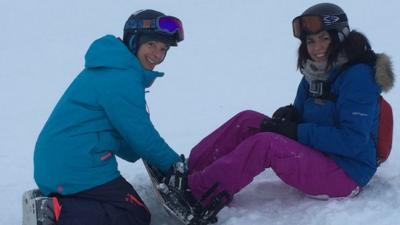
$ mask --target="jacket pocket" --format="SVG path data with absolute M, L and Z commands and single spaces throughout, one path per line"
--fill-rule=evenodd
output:
M 98 134 L 97 132 L 98 142 L 96 146 L 92 151 L 92 153 L 93 163 L 96 165 L 105 163 L 111 159 L 115 159 L 115 158 L 114 154 L 117 152 L 121 145 L 120 140 L 117 135 L 113 134 L 113 132 L 99 132 Z

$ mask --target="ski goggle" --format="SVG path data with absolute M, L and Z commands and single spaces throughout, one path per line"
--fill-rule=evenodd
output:
M 328 15 L 324 16 L 316 15 L 305 15 L 299 16 L 293 19 L 292 23 L 293 31 L 293 35 L 297 38 L 301 38 L 301 36 L 305 33 L 314 34 L 324 30 L 327 30 L 335 26 L 340 23 L 347 22 L 347 18 L 346 14 L 341 14 L 337 15 Z
M 184 34 L 183 27 L 182 23 L 178 18 L 170 16 L 162 16 L 155 19 L 133 20 L 131 20 L 127 22 L 124 28 L 124 30 L 129 30 L 129 29 L 145 31 L 152 31 L 166 33 L 171 35 L 175 35 L 177 43 L 183 40 L 184 40 Z

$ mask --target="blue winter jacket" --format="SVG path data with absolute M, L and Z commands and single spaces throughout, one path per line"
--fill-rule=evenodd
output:
M 75 79 L 58 102 L 40 134 L 37 141 L 34 154 L 34 178 L 41 191 L 46 195 L 53 193 L 57 193 L 65 195 L 76 193 L 109 182 L 120 175 L 115 155 L 132 162 L 142 158 L 165 172 L 173 163 L 179 160 L 179 156 L 174 152 L 160 136 L 153 125 L 146 110 L 145 93 L 145 88 L 150 86 L 156 77 L 161 77 L 163 73 L 145 70 L 137 59 L 118 38 L 109 35 L 96 40 L 90 47 L 85 57 L 85 68 Z
M 376 171 L 377 167 L 376 156 L 376 147 L 379 109 L 378 100 L 381 90 L 375 79 L 375 73 L 372 67 L 366 64 L 356 64 L 343 71 L 331 85 L 331 92 L 337 96 L 337 101 L 323 101 L 311 97 L 308 93 L 309 85 L 305 78 L 300 82 L 294 104 L 296 108 L 301 114 L 303 121 L 298 126 L 298 141 L 326 153 L 330 157 L 357 183 L 361 186 L 366 185 Z M 330 74 L 330 79 L 338 74 L 334 69 Z

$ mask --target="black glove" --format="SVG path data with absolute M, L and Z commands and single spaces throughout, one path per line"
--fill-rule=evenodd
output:
M 271 119 L 267 118 L 262 121 L 261 126 L 261 130 L 264 132 L 272 132 L 280 134 L 295 140 L 297 140 L 297 124 L 298 123 L 287 120 L 283 120 Z
M 181 161 L 179 161 L 173 164 L 168 171 L 163 182 L 169 186 L 170 187 L 174 188 L 179 191 L 186 191 L 188 188 L 188 183 L 187 179 L 188 175 L 188 166 L 187 161 L 182 153 L 181 157 Z
M 277 109 L 273 114 L 272 118 L 278 120 L 286 120 L 294 122 L 298 122 L 300 121 L 300 117 L 294 106 L 291 103 L 290 105 L 284 106 Z

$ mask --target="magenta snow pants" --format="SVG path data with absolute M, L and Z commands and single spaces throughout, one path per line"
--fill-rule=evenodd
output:
M 189 175 L 188 180 L 193 196 L 206 207 L 211 199 L 221 192 L 227 192 L 231 197 L 251 182 L 253 178 L 269 167 L 286 183 L 308 195 L 316 196 L 339 197 L 350 196 L 359 190 L 358 185 L 331 159 L 318 150 L 313 149 L 287 137 L 274 133 L 260 131 L 260 123 L 266 116 L 260 113 L 248 110 L 236 115 L 204 139 L 192 149 L 189 159 Z M 209 196 L 202 200 L 207 195 Z

